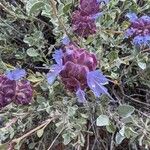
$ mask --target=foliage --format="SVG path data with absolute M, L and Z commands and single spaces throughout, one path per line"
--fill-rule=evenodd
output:
M 94 24 L 94 35 L 90 35 L 80 36 L 73 27 L 72 16 L 79 8 L 79 0 L 36 0 L 1 0 L 0 5 L 0 75 L 3 76 L 6 72 L 17 68 L 21 68 L 25 69 L 27 73 L 26 80 L 30 81 L 33 91 L 31 104 L 25 105 L 17 105 L 14 103 L 10 103 L 6 106 L 0 109 L 0 149 L 8 150 L 19 149 L 23 150 L 32 149 L 38 150 L 63 149 L 91 149 L 95 150 L 100 149 L 144 149 L 150 149 L 150 143 L 150 72 L 149 55 L 150 47 L 148 43 L 146 46 L 137 46 L 132 43 L 132 37 L 126 37 L 125 33 L 131 26 L 131 22 L 126 16 L 127 13 L 134 12 L 139 18 L 144 15 L 150 16 L 150 0 L 120 0 L 100 1 L 100 11 L 102 14 L 97 17 L 94 16 L 94 20 L 90 21 L 91 14 L 80 12 L 78 15 L 81 23 Z M 66 35 L 77 47 L 86 49 L 87 53 L 94 53 L 97 58 L 98 64 L 97 68 L 101 69 L 103 73 L 107 78 L 109 83 L 104 87 L 108 89 L 108 93 L 96 97 L 88 87 L 85 92 L 86 103 L 80 103 L 74 92 L 69 91 L 62 82 L 61 77 L 58 77 L 52 85 L 48 84 L 47 79 L 47 74 L 50 70 L 51 66 L 56 63 L 52 56 L 57 49 L 64 48 L 65 44 L 63 40 Z M 0 82 L 0 94 L 4 86 L 3 82 Z M 89 18 L 85 21 L 86 14 Z M 75 27 L 79 24 L 75 22 Z M 7 95 L 7 90 L 4 94 Z

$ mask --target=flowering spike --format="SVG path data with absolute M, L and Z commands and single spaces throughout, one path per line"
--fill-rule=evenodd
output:
M 74 12 L 72 16 L 72 25 L 73 31 L 77 34 L 82 37 L 89 37 L 87 36 L 92 35 L 96 33 L 96 27 L 95 20 L 90 16 L 92 15 L 87 16 L 86 14 L 86 16 L 82 15 L 82 12 L 77 10 L 77 11 Z
M 86 15 L 93 15 L 99 12 L 100 11 L 99 2 L 96 1 L 98 0 L 80 0 L 80 6 L 81 14 L 85 16 Z
M 96 71 L 92 71 L 87 74 L 87 83 L 91 90 L 92 90 L 96 97 L 100 96 L 102 94 L 108 94 L 107 90 L 103 85 L 107 83 L 108 82 L 107 78 L 99 71 L 97 69 Z
M 150 17 L 148 16 L 143 16 L 139 18 L 133 13 L 131 14 L 126 15 L 129 17 L 131 24 L 127 30 L 125 32 L 125 36 L 128 37 L 132 38 L 133 39 L 133 43 L 134 45 L 139 47 L 142 46 L 147 47 L 145 46 L 150 46 Z
M 26 76 L 26 71 L 23 69 L 14 69 L 16 70 L 8 71 L 7 70 L 6 75 L 8 79 L 13 80 L 18 80 Z
M 47 75 L 47 80 L 50 85 L 54 82 L 56 78 L 59 74 L 63 68 L 63 66 L 56 64 L 55 64 L 51 66 L 50 71 Z
M 62 65 L 57 64 L 53 65 L 52 66 L 49 73 L 47 75 L 47 79 L 49 84 L 52 84 L 57 76 L 58 75 L 60 75 L 60 78 L 66 89 L 67 89 L 71 92 L 75 92 L 79 102 L 82 103 L 86 102 L 84 90 L 89 87 L 94 92 L 95 96 L 99 96 L 104 93 L 109 95 L 106 88 L 103 85 L 107 83 L 108 81 L 107 79 L 100 71 L 96 70 L 97 65 L 97 61 L 96 56 L 92 53 L 89 52 L 85 49 L 76 47 L 75 45 L 70 43 L 70 44 L 63 47 L 62 52 Z
M 87 102 L 86 101 L 85 94 L 85 92 L 79 88 L 76 93 L 77 99 L 78 97 L 78 102 L 83 103 Z

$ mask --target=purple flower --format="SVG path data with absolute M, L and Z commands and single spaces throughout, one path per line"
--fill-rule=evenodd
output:
M 131 13 L 130 13 L 126 15 L 129 19 L 131 23 L 131 24 L 127 30 L 125 32 L 125 36 L 128 37 L 132 38 L 133 40 L 133 44 L 137 46 L 149 46 L 150 44 L 150 17 L 148 16 L 143 16 L 139 18 L 135 15 L 137 14 Z
M 16 87 L 16 93 L 14 102 L 17 104 L 21 104 L 24 105 L 29 104 L 32 100 L 33 90 L 29 81 L 25 80 L 20 80 L 22 81 L 17 82 Z
M 6 75 L 8 79 L 13 80 L 18 80 L 26 76 L 26 71 L 23 69 L 14 69 L 16 70 L 8 71 L 7 70 Z
M 108 94 L 107 90 L 103 85 L 108 83 L 108 80 L 100 71 L 96 70 L 97 71 L 92 71 L 87 74 L 87 81 L 88 85 L 95 95 L 96 96 L 98 97 L 102 94 Z
M 32 88 L 29 81 L 25 80 L 20 80 L 18 81 L 14 80 L 10 80 L 7 76 L 1 75 L 0 78 L 0 108 L 1 108 L 7 105 L 12 102 L 16 103 L 17 104 L 29 104 L 31 102 L 32 98 L 33 89 Z
M 95 14 L 90 17 L 94 20 L 95 20 L 102 16 L 104 14 L 101 12 L 96 14 Z
M 77 96 L 79 102 L 82 103 L 86 102 L 84 89 L 85 90 L 89 88 L 90 88 L 96 96 L 100 96 L 102 94 L 108 94 L 107 90 L 103 85 L 107 83 L 108 80 L 106 78 L 100 71 L 96 70 L 97 65 L 97 61 L 96 56 L 92 53 L 88 52 L 87 50 L 82 48 L 78 48 L 74 45 L 72 44 L 68 44 L 70 45 L 66 45 L 62 50 L 63 54 L 62 60 L 62 64 L 61 66 L 57 64 L 52 66 L 50 70 L 50 73 L 48 73 L 47 78 L 49 83 L 52 84 L 54 81 L 57 75 L 59 75 L 61 80 L 65 87 L 65 88 L 71 92 L 75 92 Z
M 58 50 L 57 49 L 53 55 L 52 55 L 54 60 L 55 60 L 58 65 L 62 65 L 62 61 L 63 53 L 61 49 Z
M 70 40 L 68 36 L 66 35 L 64 35 L 62 41 L 62 42 L 64 45 L 68 45 L 70 42 Z
M 138 18 L 136 14 L 134 13 L 128 13 L 127 12 L 126 17 L 128 17 L 130 22 L 133 22 L 137 20 Z
M 79 88 L 76 93 L 78 100 L 78 102 L 83 103 L 87 102 L 86 101 L 85 94 L 85 92 Z
M 72 16 L 72 27 L 74 32 L 78 35 L 82 37 L 88 37 L 88 36 L 96 33 L 96 26 L 95 21 L 92 17 L 91 19 L 91 16 L 86 16 L 82 15 L 81 11 L 78 11 L 78 10 L 74 12 Z
M 60 76 L 62 81 L 66 88 L 67 89 L 71 92 L 76 92 L 80 87 L 82 90 L 85 89 L 87 87 L 87 83 L 86 76 L 87 72 L 89 72 L 89 70 L 87 66 L 79 65 L 81 64 L 76 64 L 70 61 L 66 62 L 64 69 L 60 72 Z
M 0 75 L 0 108 L 1 108 L 7 105 L 12 102 L 15 96 L 15 92 L 16 82 L 14 81 L 9 79 L 5 76 Z
M 134 37 L 133 41 L 134 45 L 140 46 L 145 45 L 143 46 L 150 45 L 150 35 L 145 35 L 147 36 L 138 36 Z
M 54 82 L 56 78 L 59 74 L 63 68 L 63 66 L 56 64 L 55 64 L 51 66 L 50 71 L 47 75 L 47 80 L 50 85 Z
M 110 3 L 109 2 L 109 0 L 97 0 L 98 3 L 102 3 L 102 2 L 106 4 Z
M 81 15 L 85 15 L 85 16 L 97 14 L 100 10 L 99 2 L 96 1 L 98 0 L 80 0 L 80 8 L 79 6 L 81 13 Z

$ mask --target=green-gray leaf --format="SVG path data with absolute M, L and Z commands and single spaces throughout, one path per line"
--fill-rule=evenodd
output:
M 33 48 L 29 48 L 27 51 L 28 56 L 32 57 L 36 57 L 40 54 Z
M 62 136 L 64 140 L 64 143 L 63 141 L 64 145 L 65 145 L 69 144 L 71 140 L 70 135 L 71 134 L 65 133 L 67 134 L 63 134 Z
M 124 104 L 124 105 L 119 106 L 118 108 L 118 112 L 121 117 L 127 117 L 132 116 L 130 115 L 134 112 L 135 108 L 132 106 Z
M 100 115 L 97 119 L 96 121 L 96 125 L 99 126 L 105 126 L 109 125 L 109 117 L 105 115 Z
M 115 140 L 117 144 L 121 144 L 121 143 L 125 138 L 125 136 L 123 136 L 118 132 L 115 137 Z
M 41 129 L 37 131 L 37 135 L 39 138 L 43 135 L 44 131 L 44 128 Z

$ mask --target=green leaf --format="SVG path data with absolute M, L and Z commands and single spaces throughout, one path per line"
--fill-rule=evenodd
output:
M 123 137 L 125 133 L 125 126 L 123 126 L 119 132 Z
M 114 133 L 116 130 L 116 126 L 112 123 L 108 123 L 110 124 L 106 126 L 107 131 L 110 133 Z
M 125 136 L 122 136 L 118 131 L 115 137 L 115 140 L 117 144 L 121 144 L 121 143 L 125 138 Z
M 33 75 L 30 75 L 28 78 L 28 80 L 34 83 L 36 83 L 42 81 L 43 79 L 41 76 L 37 77 Z
M 138 62 L 138 66 L 142 69 L 144 69 L 142 70 L 146 69 L 146 63 L 142 62 Z
M 64 143 L 63 141 L 64 145 L 65 145 L 69 144 L 71 140 L 70 135 L 69 133 L 65 133 L 67 134 L 63 134 L 62 136 L 64 140 Z
M 75 105 L 74 107 L 68 107 L 68 113 L 67 111 L 68 116 L 74 116 L 74 114 L 75 114 L 77 109 L 79 108 Z
M 97 119 L 96 121 L 96 125 L 99 126 L 105 126 L 109 125 L 109 117 L 105 115 L 100 115 Z
M 37 30 L 35 31 L 31 34 L 30 35 L 26 34 L 23 41 L 29 45 L 30 46 L 35 46 L 39 48 L 45 47 L 44 46 L 44 40 L 43 33 L 40 31 Z
M 118 51 L 111 51 L 108 55 L 109 61 L 112 62 L 116 59 L 118 58 Z
M 43 15 L 41 16 L 45 16 L 50 18 L 52 13 L 52 9 L 51 6 L 46 4 L 44 7 L 44 9 L 43 9 L 41 14 Z
M 44 132 L 44 128 L 41 129 L 37 131 L 37 135 L 39 138 L 42 137 L 42 136 Z
M 73 3 L 68 3 L 70 4 L 66 4 L 63 9 L 63 12 L 66 13 L 68 12 L 72 4 Z
M 40 54 L 33 48 L 29 48 L 27 51 L 28 56 L 32 57 L 36 57 Z
M 132 106 L 124 104 L 124 105 L 119 106 L 118 108 L 118 112 L 121 117 L 127 117 L 132 116 L 130 115 L 134 112 L 135 108 Z
M 44 6 L 45 5 L 44 2 L 37 0 L 28 0 L 26 6 L 26 10 L 28 14 L 28 15 L 32 15 L 34 12 L 34 14 L 38 14 L 39 11 L 40 13 L 40 11 Z
M 36 12 L 42 9 L 45 4 L 44 3 L 39 1 L 39 2 L 34 3 L 30 9 L 29 14 L 35 13 Z

